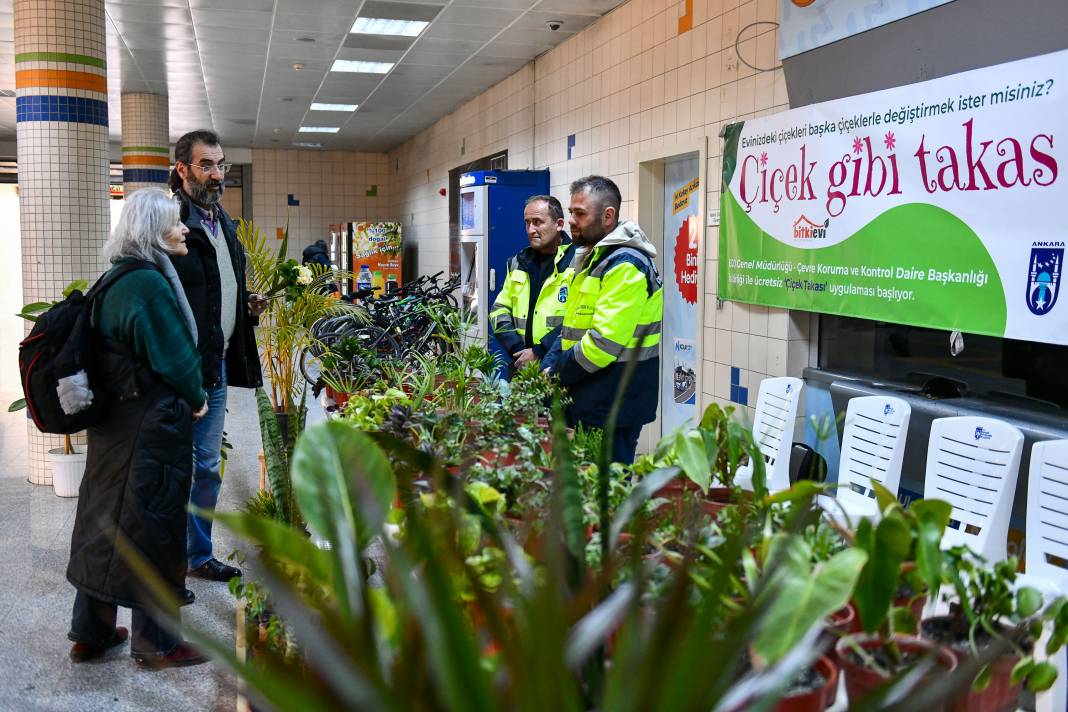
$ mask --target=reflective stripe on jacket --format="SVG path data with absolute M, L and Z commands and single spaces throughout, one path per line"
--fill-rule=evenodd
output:
M 628 385 L 623 408 L 617 422 L 620 426 L 641 424 L 654 421 L 659 392 L 659 357 L 663 300 L 661 279 L 651 257 L 642 250 L 627 246 L 595 247 L 585 266 L 572 280 L 560 340 L 544 361 L 569 389 L 573 400 L 570 412 L 572 421 L 593 425 L 602 425 L 621 382 L 626 363 L 632 359 L 639 363 Z
M 494 336 L 502 348 L 509 354 L 513 354 L 524 348 L 533 348 L 540 358 L 551 347 L 559 333 L 568 296 L 568 286 L 573 275 L 571 264 L 575 251 L 574 243 L 566 242 L 559 246 L 555 255 L 552 274 L 547 277 L 537 296 L 533 315 L 529 315 L 531 282 L 530 261 L 533 256 L 529 248 L 509 260 L 507 277 L 489 315 L 489 322 Z M 531 318 L 531 344 L 526 341 L 526 328 Z

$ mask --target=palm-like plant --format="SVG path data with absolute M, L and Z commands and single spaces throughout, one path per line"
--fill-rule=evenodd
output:
M 287 258 L 288 226 L 277 251 L 269 244 L 264 233 L 251 222 L 243 220 L 239 223 L 237 235 L 248 256 L 246 275 L 249 291 L 265 295 L 269 303 L 260 318 L 257 341 L 270 389 L 270 398 L 261 387 L 256 393 L 267 477 L 274 502 L 272 508 L 283 522 L 297 524 L 302 520 L 294 500 L 290 477 L 290 461 L 297 436 L 303 428 L 306 415 L 305 400 L 305 385 L 299 366 L 301 353 L 314 341 L 312 327 L 318 319 L 331 314 L 350 313 L 361 319 L 364 315 L 363 309 L 339 300 L 328 292 L 328 284 L 347 275 L 318 265 L 302 266 Z
M 299 368 L 300 353 L 314 341 L 311 326 L 319 319 L 328 315 L 348 313 L 362 319 L 366 315 L 361 308 L 338 299 L 327 291 L 328 284 L 352 275 L 318 265 L 299 266 L 295 260 L 287 259 L 288 227 L 284 233 L 280 247 L 276 250 L 269 244 L 264 233 L 251 222 L 242 220 L 238 227 L 238 237 L 248 256 L 247 282 L 249 290 L 268 297 L 268 306 L 260 318 L 257 340 L 270 384 L 272 404 L 278 412 L 288 412 L 303 390 L 303 382 Z

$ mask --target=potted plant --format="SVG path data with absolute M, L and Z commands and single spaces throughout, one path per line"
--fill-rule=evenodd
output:
M 1035 643 L 1045 631 L 1050 633 L 1046 653 L 1053 656 L 1068 637 L 1068 610 L 1063 596 L 1046 603 L 1041 593 L 1030 587 L 1015 587 L 1019 561 L 1014 557 L 991 564 L 965 547 L 955 547 L 947 552 L 944 567 L 945 576 L 955 595 L 948 615 L 928 618 L 921 623 L 921 635 L 951 649 L 961 658 L 976 658 L 999 641 L 1009 650 L 982 667 L 970 687 L 952 699 L 947 706 L 948 712 L 997 712 L 1016 709 L 1021 686 L 1025 683 L 1032 693 L 1048 689 L 1056 679 L 1057 669 L 1048 662 L 1036 662 L 1033 656 Z
M 735 476 L 744 456 L 751 458 L 756 464 L 754 480 L 762 494 L 765 490 L 763 459 L 750 431 L 732 417 L 733 407 L 722 408 L 714 403 L 707 407 L 697 427 L 689 430 L 680 430 L 663 438 L 647 463 L 640 459 L 636 466 L 637 471 L 678 464 L 686 478 L 675 478 L 656 494 L 674 503 L 676 510 L 683 506 L 684 500 L 693 498 L 700 502 L 705 512 L 715 517 L 729 504 L 745 501 L 748 495 L 734 485 Z
M 363 310 L 339 300 L 328 292 L 327 285 L 334 280 L 348 276 L 318 265 L 302 266 L 287 258 L 288 226 L 278 250 L 271 247 L 262 231 L 249 221 L 240 220 L 236 236 L 248 255 L 248 291 L 264 295 L 269 302 L 259 321 L 256 336 L 270 389 L 270 397 L 262 387 L 256 393 L 267 477 L 272 493 L 279 505 L 277 510 L 285 521 L 299 522 L 289 478 L 289 464 L 298 433 L 303 430 L 306 415 L 304 382 L 299 365 L 300 354 L 313 342 L 312 325 L 325 315 L 347 313 L 362 319 Z
M 938 671 L 952 671 L 956 666 L 956 658 L 948 651 L 933 645 L 928 641 L 904 633 L 916 631 L 917 622 L 910 606 L 898 607 L 893 604 L 903 575 L 914 581 L 913 587 L 937 591 L 942 579 L 942 553 L 940 544 L 951 513 L 951 506 L 944 501 L 929 499 L 914 501 L 907 511 L 894 496 L 878 483 L 873 483 L 883 516 L 876 526 L 869 520 L 862 520 L 851 537 L 853 546 L 865 552 L 868 557 L 857 583 L 853 599 L 864 633 L 841 638 L 835 648 L 845 679 L 846 688 L 851 701 L 859 701 L 894 677 L 927 658 L 933 658 L 934 664 L 922 681 L 929 682 Z

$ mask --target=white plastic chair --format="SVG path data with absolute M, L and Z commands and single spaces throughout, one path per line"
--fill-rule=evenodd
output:
M 760 384 L 753 428 L 753 436 L 764 457 L 767 487 L 771 493 L 790 488 L 789 469 L 795 422 L 800 398 L 804 384 L 801 379 L 793 377 L 765 378 Z M 753 463 L 749 462 L 737 471 L 735 482 L 744 489 L 752 490 Z
M 1028 492 L 1026 522 L 1026 573 L 1017 579 L 1018 585 L 1036 588 L 1049 596 L 1068 595 L 1068 440 L 1037 442 L 1032 448 L 1028 480 Z M 1068 653 L 1062 648 L 1052 661 L 1058 670 L 1058 679 L 1050 690 L 1036 696 L 1036 712 L 1065 712 L 1068 705 Z M 1036 647 L 1039 654 L 1044 650 L 1045 642 L 1043 638 Z
M 1007 539 L 1010 516 L 1014 498 L 1024 437 L 1019 429 L 1005 422 L 991 418 L 965 416 L 935 419 L 932 424 L 927 456 L 924 498 L 947 500 L 952 506 L 951 520 L 943 538 L 943 547 L 965 545 L 992 562 L 1007 559 Z
M 840 510 L 830 503 L 828 510 L 832 515 L 843 510 L 852 526 L 864 518 L 875 520 L 880 514 L 872 484 L 875 480 L 896 495 L 899 487 L 905 445 L 912 407 L 900 398 L 885 396 L 853 397 L 848 404 L 845 419 L 836 496 Z

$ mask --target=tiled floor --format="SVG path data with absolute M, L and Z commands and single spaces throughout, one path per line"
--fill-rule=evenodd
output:
M 24 414 L 6 414 L 6 405 L 16 396 L 0 393 L 0 402 L 5 406 L 0 417 L 0 710 L 24 712 L 40 710 L 116 711 L 125 710 L 234 710 L 235 700 L 232 681 L 215 663 L 185 669 L 156 672 L 141 671 L 129 657 L 128 645 L 99 663 L 74 665 L 66 656 L 70 645 L 66 638 L 74 591 L 65 578 L 71 529 L 77 500 L 55 497 L 52 488 L 32 485 L 26 481 L 26 442 Z M 236 510 L 258 486 L 260 444 L 252 391 L 231 388 L 226 430 L 234 447 L 227 465 L 219 508 Z M 234 632 L 234 605 L 225 584 L 189 578 L 187 584 L 196 594 L 196 603 L 184 609 L 185 620 L 232 644 Z M 223 529 L 215 534 L 215 554 L 221 559 L 243 545 Z M 120 608 L 119 624 L 129 625 L 129 611 Z M 309 416 L 309 421 L 322 417 L 319 411 Z

